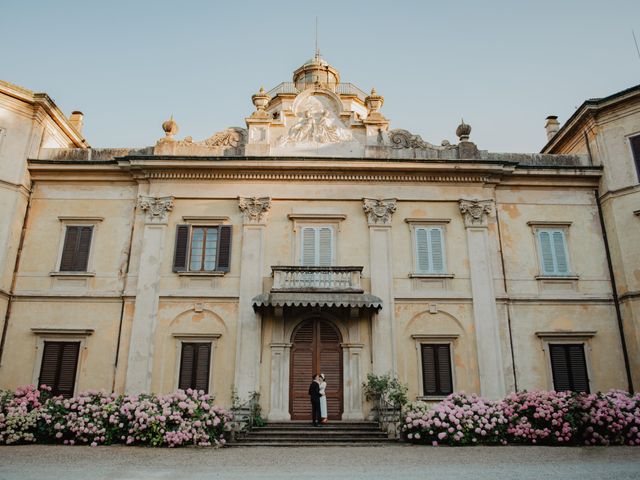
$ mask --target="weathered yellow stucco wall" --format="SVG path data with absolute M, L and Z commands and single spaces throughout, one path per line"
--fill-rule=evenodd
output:
M 519 388 L 551 388 L 547 360 L 536 331 L 596 331 L 587 341 L 590 363 L 598 363 L 591 380 L 594 390 L 625 386 L 619 353 L 599 359 L 609 351 L 620 352 L 599 225 L 591 189 L 530 188 L 503 186 L 490 192 L 473 187 L 427 186 L 425 190 L 411 185 L 396 188 L 397 207 L 391 224 L 396 365 L 399 378 L 408 385 L 411 400 L 421 396 L 419 342 L 450 340 L 453 348 L 454 390 L 480 391 L 466 228 L 456 200 L 479 194 L 495 197 L 498 218 L 492 217 L 488 229 L 495 291 L 498 298 L 499 339 L 507 386 L 514 388 L 510 346 L 513 342 Z M 2 385 L 13 386 L 30 382 L 34 377 L 37 337 L 29 329 L 44 326 L 93 329 L 94 333 L 87 337 L 77 387 L 124 390 L 140 254 L 143 219 L 139 211 L 131 234 L 137 188 L 130 184 L 105 185 L 98 182 L 89 187 L 65 182 L 36 183 L 17 288 L 24 296 L 14 307 L 9 333 L 8 358 L 20 358 L 20 367 L 2 375 Z M 243 222 L 236 198 L 228 198 L 229 185 L 193 182 L 180 184 L 177 193 L 191 191 L 190 197 L 176 197 L 165 231 L 159 283 L 160 299 L 153 338 L 152 390 L 167 393 L 176 389 L 180 338 L 215 333 L 210 391 L 222 404 L 229 405 L 235 380 Z M 363 285 L 367 291 L 370 284 L 369 228 L 359 196 L 371 189 L 363 186 L 289 184 L 274 195 L 265 228 L 263 287 L 267 292 L 272 283 L 270 266 L 299 264 L 299 229 L 301 225 L 329 223 L 336 226 L 336 265 L 363 265 Z M 221 222 L 233 226 L 231 270 L 223 276 L 177 274 L 172 271 L 176 225 Z M 52 276 L 58 262 L 65 218 L 101 217 L 96 226 L 90 264 L 94 277 Z M 564 222 L 567 226 L 571 266 L 578 279 L 554 282 L 536 279 L 540 269 L 532 222 Z M 415 257 L 412 224 L 433 220 L 444 227 L 447 275 L 441 278 L 415 275 Z M 271 347 L 275 319 L 262 320 L 260 382 L 263 410 L 269 412 L 272 383 Z M 362 313 L 359 320 L 343 320 L 340 326 L 349 337 L 349 321 L 357 321 L 362 349 L 360 381 L 373 369 L 369 315 Z M 127 250 L 133 239 L 128 279 L 124 287 Z M 157 195 L 168 193 L 167 184 L 154 187 Z M 114 363 L 119 329 L 120 345 L 117 370 Z M 52 300 L 31 298 L 38 295 L 60 297 Z M 506 275 L 506 294 L 502 270 L 502 258 Z M 120 327 L 123 295 L 126 300 Z M 210 197 L 211 190 L 225 198 Z M 439 201 L 423 200 L 438 195 Z

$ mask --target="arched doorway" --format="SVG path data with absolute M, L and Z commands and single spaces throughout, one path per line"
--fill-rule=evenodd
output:
M 304 321 L 294 330 L 292 337 L 289 403 L 289 407 L 292 420 L 311 420 L 311 405 L 308 393 L 308 389 L 314 373 L 324 373 L 326 378 L 327 386 L 326 392 L 329 420 L 341 420 L 343 408 L 343 375 L 341 337 L 338 329 L 330 322 L 321 318 L 312 318 Z

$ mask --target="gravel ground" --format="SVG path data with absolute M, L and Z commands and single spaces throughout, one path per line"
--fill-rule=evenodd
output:
M 339 479 L 457 479 L 466 477 L 476 479 L 540 479 L 545 477 L 586 479 L 640 479 L 640 448 L 626 447 L 559 448 L 536 447 L 497 447 L 439 448 L 404 445 L 392 445 L 372 447 L 330 447 L 308 448 L 238 447 L 219 450 L 190 448 L 176 449 L 158 449 L 114 446 L 98 448 L 31 445 L 0 447 L 0 480 L 19 479 L 112 480 L 165 479 L 295 479 L 304 478 L 330 480 Z

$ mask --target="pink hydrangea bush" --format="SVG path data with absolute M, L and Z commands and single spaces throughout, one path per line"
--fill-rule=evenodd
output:
M 579 405 L 580 417 L 580 435 L 582 442 L 587 445 L 640 445 L 640 393 L 632 397 L 625 392 L 618 390 L 612 390 L 605 394 L 600 393 L 579 395 L 576 399 Z
M 116 422 L 112 421 L 118 410 L 121 399 L 118 395 L 91 390 L 80 393 L 72 398 L 55 397 L 46 402 L 42 409 L 41 420 L 43 427 L 42 441 L 49 441 L 72 445 L 77 444 L 89 444 L 93 446 L 117 442 L 120 436 Z
M 80 393 L 72 398 L 55 397 L 48 398 L 46 386 L 41 387 L 42 392 L 31 385 L 13 391 L 0 391 L 0 444 L 36 442 L 51 443 L 99 445 L 117 443 L 132 445 L 164 446 L 171 447 L 191 445 L 204 446 L 224 446 L 232 417 L 223 409 L 213 403 L 213 397 L 201 391 L 190 390 L 177 392 L 167 395 L 152 395 L 124 396 L 92 390 Z
M 38 422 L 40 418 L 41 408 L 41 392 L 33 385 L 18 387 L 15 392 L 8 390 L 0 390 L 0 444 L 32 443 L 36 441 Z M 46 386 L 44 390 L 46 396 Z
M 489 401 L 475 395 L 467 395 L 463 393 L 453 393 L 430 410 L 425 403 L 412 404 L 406 414 L 404 428 L 404 434 L 408 440 L 417 443 L 427 443 L 435 446 L 441 444 L 453 445 L 506 444 L 505 433 L 507 426 L 507 420 L 501 410 L 499 403 Z
M 569 392 L 540 391 L 512 393 L 500 402 L 491 402 L 473 395 L 467 396 L 461 393 L 452 394 L 440 403 L 430 409 L 428 405 L 420 402 L 410 405 L 405 418 L 403 429 L 405 438 L 415 443 L 459 445 L 486 444 L 575 445 L 579 444 L 594 445 L 640 445 L 640 395 L 631 396 L 627 393 L 619 390 L 612 390 L 607 393 L 592 394 Z
M 230 415 L 221 408 L 213 404 L 211 396 L 201 391 L 188 389 L 187 391 L 179 390 L 173 394 L 156 396 L 146 395 L 124 397 L 119 412 L 119 425 L 126 426 L 121 438 L 124 443 L 174 447 L 184 445 L 221 446 L 226 443 L 225 434 L 231 419 Z
M 521 392 L 513 393 L 505 398 L 501 407 L 509 421 L 507 432 L 509 442 L 516 443 L 553 445 L 566 445 L 575 442 L 578 418 L 578 406 L 575 400 L 577 393 L 567 392 L 543 391 Z

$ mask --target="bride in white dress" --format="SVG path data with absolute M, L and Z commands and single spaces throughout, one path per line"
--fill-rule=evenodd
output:
M 327 385 L 325 379 L 325 375 L 321 372 L 320 377 L 321 381 L 319 390 L 320 392 L 320 409 L 321 423 L 327 423 L 328 419 L 327 407 L 326 392 L 326 387 Z

